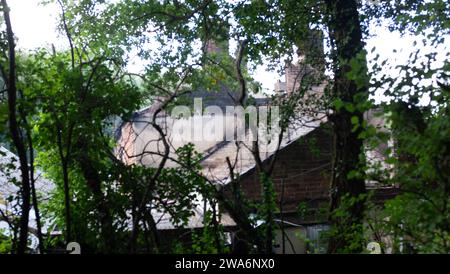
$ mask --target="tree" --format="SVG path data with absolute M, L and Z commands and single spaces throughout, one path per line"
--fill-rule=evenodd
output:
M 30 205 L 31 201 L 30 200 L 31 193 L 29 163 L 27 157 L 27 150 L 25 142 L 21 134 L 21 128 L 18 121 L 17 114 L 17 106 L 16 65 L 15 42 L 9 14 L 9 8 L 5 0 L 2 0 L 1 4 L 5 22 L 8 51 L 8 57 L 6 57 L 8 64 L 8 70 L 1 66 L 1 71 L 2 77 L 6 84 L 7 89 L 9 117 L 9 128 L 11 136 L 19 157 L 22 180 L 21 185 L 21 203 L 20 230 L 19 241 L 17 249 L 17 253 L 22 254 L 26 251 L 28 240 L 28 228 Z
M 220 83 L 227 84 L 240 90 L 240 98 L 247 96 L 246 82 L 240 70 L 244 49 L 246 60 L 255 64 L 261 63 L 261 54 L 268 56 L 273 63 L 286 54 L 291 57 L 294 52 L 293 45 L 301 45 L 302 39 L 310 35 L 312 25 L 329 27 L 331 40 L 336 47 L 332 65 L 336 68 L 331 97 L 346 104 L 346 108 L 336 110 L 330 117 L 335 120 L 336 130 L 336 164 L 334 182 L 333 210 L 339 207 L 341 198 L 349 193 L 356 198 L 364 192 L 364 179 L 347 179 L 347 173 L 360 167 L 359 157 L 362 151 L 362 140 L 358 138 L 359 132 L 352 132 L 352 117 L 362 120 L 363 109 L 356 108 L 356 103 L 364 104 L 366 87 L 357 86 L 356 80 L 348 79 L 347 75 L 353 68 L 355 77 L 364 78 L 365 68 L 362 39 L 356 2 L 346 3 L 342 9 L 335 3 L 330 1 L 318 4 L 312 1 L 261 1 L 231 4 L 223 2 L 198 1 L 194 3 L 161 3 L 154 1 L 143 3 L 125 1 L 114 4 L 104 4 L 102 13 L 107 19 L 98 25 L 115 25 L 117 30 L 122 26 L 127 26 L 126 30 L 115 32 L 106 47 L 110 51 L 114 44 L 136 47 L 144 58 L 161 56 L 152 60 L 158 74 L 161 65 L 183 68 L 188 63 L 196 65 L 197 60 L 204 66 L 205 62 L 214 68 L 213 73 L 225 73 L 227 77 L 221 77 Z M 225 68 L 230 65 L 226 58 L 213 62 L 205 54 L 196 55 L 192 45 L 199 38 L 204 44 L 209 38 L 221 41 L 231 37 L 243 42 L 236 58 L 237 78 Z M 93 6 L 101 4 L 89 1 L 79 5 L 72 5 L 70 9 L 69 24 L 75 33 L 86 33 L 83 28 L 94 31 L 88 21 L 94 16 L 91 11 Z M 259 157 L 258 144 L 254 144 L 252 151 L 261 174 L 261 184 L 267 189 L 265 198 L 267 205 L 271 204 L 273 189 L 270 179 L 272 162 L 269 166 L 264 165 Z M 285 113 L 300 113 L 298 105 L 303 101 L 303 95 L 310 85 L 320 83 L 324 80 L 322 76 L 309 78 L 301 88 L 297 97 L 292 97 L 287 105 L 291 110 Z M 262 236 L 266 245 L 260 251 L 271 252 L 271 245 L 273 234 L 272 215 L 276 208 L 269 206 L 263 215 L 267 226 L 266 235 Z M 351 218 L 341 226 L 361 225 L 363 199 L 350 208 Z M 161 44 L 160 51 L 142 47 L 150 39 L 144 35 L 142 30 L 150 27 L 156 30 L 156 38 L 152 42 Z M 233 15 L 239 26 L 227 30 L 220 27 Z M 209 74 L 200 74 L 195 78 L 198 82 L 193 86 L 210 85 L 204 80 L 210 78 Z M 248 217 L 235 218 L 243 221 L 242 226 L 247 228 L 247 235 L 253 235 Z M 172 56 L 172 47 L 166 45 L 171 41 L 178 43 L 178 56 Z M 304 17 L 291 13 L 298 9 Z M 351 67 L 350 62 L 357 63 L 359 67 Z M 76 13 L 84 15 L 76 18 L 72 15 Z M 242 105 L 243 100 L 236 100 L 237 105 Z M 346 21 L 348 15 L 352 19 L 350 24 Z M 344 241 L 340 246 L 346 246 L 350 244 Z M 236 201 L 242 205 L 244 201 Z M 345 90 L 349 84 L 350 90 Z M 356 250 L 361 250 L 362 244 Z
M 331 216 L 330 220 L 334 230 L 327 250 L 332 253 L 341 251 L 348 252 L 361 252 L 363 247 L 362 227 L 364 208 L 365 181 L 363 176 L 351 176 L 353 172 L 360 170 L 362 165 L 361 160 L 363 153 L 363 141 L 360 136 L 361 126 L 355 130 L 354 126 L 355 122 L 362 122 L 368 96 L 367 73 L 362 33 L 356 1 L 326 1 L 328 27 L 332 47 L 334 76 L 332 90 L 332 97 L 335 98 L 333 112 L 329 118 L 334 128 L 334 137 L 333 162 L 331 188 Z M 343 199 L 350 199 L 349 203 L 345 209 L 345 217 L 338 216 L 335 211 L 339 209 L 343 203 Z M 350 73 L 355 78 L 349 78 Z
M 390 238 L 393 243 L 392 252 L 401 253 L 448 253 L 449 239 L 448 214 L 448 202 L 449 202 L 447 165 L 448 151 L 448 76 L 449 67 L 448 60 L 441 58 L 449 55 L 448 51 L 442 50 L 441 46 L 445 43 L 449 33 L 448 16 L 449 3 L 442 1 L 407 1 L 403 3 L 396 1 L 391 5 L 380 5 L 374 8 L 370 8 L 365 12 L 370 16 L 388 18 L 393 23 L 388 27 L 393 31 L 397 31 L 402 35 L 413 35 L 415 39 L 408 59 L 402 63 L 395 63 L 391 60 L 372 60 L 372 76 L 371 85 L 373 93 L 380 92 L 387 98 L 381 107 L 391 130 L 390 134 L 379 132 L 368 138 L 376 146 L 390 139 L 393 144 L 384 151 L 384 166 L 374 165 L 367 176 L 385 185 L 398 187 L 399 193 L 396 197 L 385 202 L 383 206 L 377 208 L 378 219 L 370 215 L 367 219 L 375 232 Z M 392 76 L 397 73 L 400 77 Z

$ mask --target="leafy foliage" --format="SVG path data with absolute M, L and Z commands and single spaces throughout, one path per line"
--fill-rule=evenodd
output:
M 258 65 L 264 64 L 282 74 L 296 55 L 301 55 L 300 64 L 309 69 L 300 79 L 301 85 L 288 96 L 273 95 L 272 103 L 281 105 L 282 127 L 286 128 L 297 118 L 321 115 L 328 117 L 335 134 L 335 154 L 329 220 L 333 225 L 326 235 L 339 248 L 331 251 L 347 253 L 362 252 L 368 240 L 384 241 L 383 250 L 392 252 L 429 253 L 450 253 L 449 216 L 450 178 L 449 65 L 447 52 L 443 62 L 436 62 L 449 36 L 449 2 L 442 0 L 377 1 L 377 6 L 361 1 L 301 0 L 233 1 L 190 0 L 186 1 L 143 1 L 137 0 L 103 1 L 86 0 L 80 1 L 59 0 L 44 2 L 57 4 L 62 10 L 58 28 L 67 38 L 68 48 L 61 51 L 42 49 L 16 54 L 19 126 L 24 135 L 29 134 L 27 148 L 37 155 L 36 164 L 55 185 L 50 199 L 39 203 L 50 233 L 63 231 L 66 235 L 46 238 L 46 247 L 53 248 L 73 239 L 82 244 L 84 252 L 149 252 L 226 253 L 231 251 L 226 242 L 225 230 L 217 221 L 223 208 L 229 211 L 252 252 L 272 252 L 275 225 L 274 216 L 279 213 L 271 170 L 264 170 L 265 165 L 259 164 L 262 203 L 249 202 L 239 188 L 240 178 L 230 166 L 232 197 L 225 195 L 201 174 L 201 156 L 190 143 L 174 152 L 176 166 L 149 167 L 136 164 L 125 164 L 116 157 L 117 128 L 133 121 L 133 115 L 144 105 L 167 99 L 159 111 L 169 111 L 174 106 L 185 103 L 181 95 L 198 90 L 213 92 L 226 87 L 232 91 L 242 90 L 248 95 L 260 92 L 260 84 L 252 80 L 251 73 Z M 364 49 L 364 39 L 370 36 L 370 25 L 387 21 L 390 30 L 419 37 L 405 65 L 390 60 L 368 59 L 375 50 Z M 201 228 L 191 232 L 190 244 L 162 245 L 155 212 L 163 214 L 177 230 L 186 228 L 200 205 L 205 210 Z M 10 136 L 6 134 L 8 117 L 5 70 L 0 73 L 0 142 L 10 142 Z M 393 199 L 377 201 L 377 193 L 365 193 L 366 182 L 399 191 Z M 14 250 L 18 226 L 13 220 L 7 238 L 0 232 L 0 253 Z M 8 63 L 6 36 L 2 22 L 0 34 L 0 66 Z M 370 111 L 380 113 L 379 117 L 387 122 L 387 129 L 375 128 L 364 115 Z M 144 71 L 130 74 L 126 69 L 135 54 L 146 63 Z M 21 195 L 6 197 L 12 213 L 20 216 Z M 312 86 L 326 85 L 323 96 L 307 94 Z M 379 151 L 383 146 L 381 160 L 369 161 L 368 151 Z M 240 46 L 235 56 L 230 56 L 229 40 Z M 211 41 L 223 48 L 215 53 L 206 51 Z M 298 213 L 303 218 L 309 213 L 306 204 L 300 203 Z M 352 14 L 342 10 L 342 4 L 351 5 Z M 381 104 L 375 105 L 373 97 L 384 96 Z M 17 180 L 8 177 L 9 184 L 19 187 Z M 148 126 L 159 127 L 153 120 Z M 398 75 L 387 74 L 394 69 Z M 322 52 L 323 41 L 327 52 Z M 1 167 L 6 173 L 10 167 Z

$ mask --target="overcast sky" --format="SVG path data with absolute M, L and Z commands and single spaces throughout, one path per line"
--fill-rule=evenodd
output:
M 18 45 L 20 48 L 31 49 L 42 46 L 48 46 L 51 44 L 55 44 L 57 48 L 62 48 L 67 46 L 67 40 L 64 38 L 58 39 L 56 28 L 56 21 L 58 17 L 59 10 L 58 6 L 54 5 L 43 6 L 38 4 L 40 0 L 9 0 L 8 3 L 10 5 L 13 30 L 18 38 Z M 396 60 L 403 63 L 407 60 L 410 52 L 414 50 L 413 42 L 418 37 L 402 37 L 397 33 L 388 32 L 385 27 L 377 27 L 370 30 L 376 36 L 367 41 L 367 48 L 369 52 L 375 45 L 376 51 L 368 56 L 369 60 L 378 53 L 381 56 L 381 60 L 388 58 L 391 60 Z M 260 67 L 256 72 L 254 76 L 257 81 L 261 82 L 265 89 L 272 89 L 279 76 L 272 72 L 267 72 L 264 67 Z M 448 52 L 450 49 L 443 46 L 442 52 Z M 139 64 L 131 68 L 135 70 L 139 68 Z M 441 60 L 446 57 L 441 55 Z M 398 52 L 393 52 L 394 49 Z

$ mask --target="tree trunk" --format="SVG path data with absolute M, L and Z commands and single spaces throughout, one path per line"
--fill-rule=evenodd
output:
M 72 232 L 71 217 L 71 209 L 70 200 L 71 202 L 69 183 L 69 175 L 67 159 L 65 158 L 60 160 L 62 160 L 62 162 L 63 182 L 64 194 L 65 215 L 66 235 L 66 243 L 68 243 L 72 241 L 72 237 L 71 230 Z
M 362 98 L 367 98 L 368 90 L 365 84 L 362 88 L 353 80 L 348 78 L 347 74 L 351 69 L 350 60 L 363 60 L 359 65 L 363 73 L 358 77 L 366 77 L 366 63 L 364 58 L 360 59 L 364 48 L 361 29 L 357 7 L 357 1 L 351 0 L 326 0 L 330 39 L 333 44 L 334 81 L 332 92 L 333 98 L 340 100 L 345 104 L 351 104 L 355 109 L 344 107 L 334 109 L 330 119 L 334 129 L 333 148 L 333 163 L 331 183 L 331 199 L 330 222 L 334 231 L 329 243 L 328 253 L 345 252 L 361 252 L 363 247 L 362 238 L 362 225 L 365 201 L 362 195 L 366 192 L 365 183 L 363 176 L 348 178 L 351 171 L 360 171 L 360 157 L 363 152 L 363 140 L 358 137 L 361 131 L 361 127 L 353 131 L 352 117 L 356 117 L 360 123 L 363 119 L 363 110 L 357 108 L 355 95 L 362 94 Z M 345 217 L 338 217 L 333 214 L 339 209 L 344 210 Z M 343 207 L 343 201 L 348 198 L 354 198 L 350 204 Z
M 27 135 L 29 151 L 30 171 L 30 177 L 31 195 L 33 206 L 35 213 L 37 230 L 38 244 L 40 254 L 44 254 L 44 242 L 43 238 L 42 231 L 41 217 L 39 208 L 37 195 L 35 186 L 34 171 L 34 154 L 32 140 L 31 133 L 29 128 L 27 128 Z M 25 121 L 25 117 L 23 117 Z
M 104 194 L 101 188 L 102 182 L 98 172 L 94 166 L 94 164 L 88 155 L 89 147 L 87 140 L 81 136 L 78 144 L 83 152 L 79 155 L 78 162 L 82 171 L 84 177 L 88 186 L 92 192 L 94 197 L 94 200 L 97 206 L 97 210 L 100 218 L 101 232 L 103 240 L 103 252 L 110 253 L 116 251 L 116 246 L 113 223 L 108 203 Z
M 21 207 L 20 228 L 19 241 L 17 253 L 22 254 L 26 252 L 28 237 L 28 228 L 30 204 L 30 184 L 29 171 L 25 145 L 21 136 L 16 114 L 17 98 L 16 77 L 15 50 L 14 35 L 12 29 L 9 13 L 9 8 L 5 0 L 1 0 L 6 27 L 9 56 L 9 74 L 8 79 L 4 79 L 7 85 L 9 120 L 9 127 L 12 139 L 17 151 L 19 159 L 22 180 L 21 185 L 21 193 L 22 203 Z

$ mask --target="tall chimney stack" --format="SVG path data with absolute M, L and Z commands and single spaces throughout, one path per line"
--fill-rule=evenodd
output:
M 223 23 L 216 27 L 208 36 L 204 42 L 204 50 L 209 54 L 227 54 L 228 56 L 229 50 L 229 42 L 230 36 L 229 38 L 230 27 L 228 23 L 227 22 L 223 22 Z
M 275 91 L 280 91 L 282 86 L 288 95 L 297 90 L 300 86 L 300 82 L 305 74 L 312 72 L 316 75 L 322 75 L 325 71 L 325 57 L 323 47 L 323 33 L 319 30 L 310 30 L 304 39 L 296 43 L 298 62 L 294 63 L 285 63 L 285 82 L 275 83 Z

